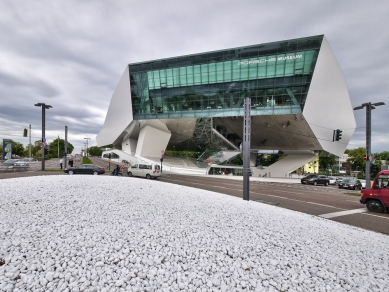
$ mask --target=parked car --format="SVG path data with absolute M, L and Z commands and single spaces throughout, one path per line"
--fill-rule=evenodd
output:
M 331 185 L 335 185 L 336 183 L 336 178 L 334 177 L 328 177 L 329 181 L 330 186 Z
M 159 164 L 136 164 L 128 168 L 127 173 L 129 177 L 133 176 L 144 177 L 148 179 L 152 178 L 156 179 L 161 176 L 161 169 Z
M 80 166 L 74 167 L 65 168 L 64 171 L 66 173 L 70 175 L 77 174 L 89 174 L 98 175 L 103 174 L 105 173 L 105 169 L 96 165 L 92 164 L 81 164 Z
M 24 159 L 20 159 L 13 165 L 18 166 L 29 166 L 29 164 L 34 163 L 38 163 L 40 162 L 36 159 L 32 158 L 22 158 Z
M 330 185 L 329 184 L 329 179 L 327 176 L 323 175 L 309 175 L 301 179 L 301 183 L 304 184 L 310 184 L 315 185 L 322 184 L 326 186 Z
M 8 165 L 6 166 L 11 166 L 13 165 L 21 159 L 8 159 L 4 161 L 3 164 Z
M 365 189 L 366 187 L 366 180 L 360 179 L 358 180 L 360 181 L 362 185 L 362 189 Z
M 342 182 L 338 184 L 338 188 L 342 188 L 356 190 L 360 190 L 362 189 L 362 185 L 360 181 L 358 179 L 354 178 L 347 178 L 342 181 Z
M 389 212 L 389 170 L 381 170 L 376 176 L 374 180 L 371 188 L 367 188 L 361 191 L 361 196 L 360 203 L 365 204 L 369 211 L 374 212 L 381 213 L 385 211 Z
M 343 180 L 343 178 L 337 177 L 336 180 L 335 185 L 339 185 L 339 182 L 340 184 Z

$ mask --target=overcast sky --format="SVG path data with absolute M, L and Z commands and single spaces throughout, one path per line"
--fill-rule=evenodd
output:
M 369 102 L 387 102 L 386 106 L 377 107 L 372 114 L 372 152 L 389 151 L 388 127 L 389 93 L 387 50 L 389 46 L 389 3 L 385 1 L 342 1 L 282 0 L 273 1 L 259 0 L 211 1 L 207 0 L 125 1 L 45 1 L 5 0 L 0 3 L 0 139 L 12 139 L 28 146 L 28 138 L 22 138 L 22 130 L 32 125 L 32 143 L 41 137 L 42 117 L 40 108 L 34 106 L 35 103 L 45 103 L 54 107 L 46 112 L 46 135 L 48 143 L 59 136 L 64 140 L 64 127 L 68 125 L 68 141 L 74 145 L 78 154 L 89 137 L 89 146 L 96 145 L 96 136 L 101 130 L 112 95 L 128 63 L 138 62 L 156 59 L 324 34 L 328 40 L 346 79 L 353 107 Z M 355 111 L 357 128 L 347 148 L 365 147 L 365 110 Z M 342 104 L 332 104 L 336 108 Z

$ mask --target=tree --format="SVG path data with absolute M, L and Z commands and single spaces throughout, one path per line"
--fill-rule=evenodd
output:
M 366 148 L 364 147 L 360 147 L 355 149 L 350 150 L 346 150 L 345 153 L 349 155 L 348 159 L 347 160 L 352 166 L 353 169 L 357 169 L 357 168 L 361 169 L 361 170 L 365 168 L 366 163 L 365 162 L 364 157 L 366 154 Z
M 323 170 L 332 169 L 333 165 L 335 165 L 336 161 L 336 156 L 325 151 L 321 151 L 319 155 L 319 168 Z
M 62 157 L 65 150 L 65 143 L 64 139 L 54 139 L 53 141 L 49 143 L 49 153 L 50 157 L 58 157 L 58 148 L 59 150 L 59 157 Z M 71 154 L 74 149 L 74 146 L 69 142 L 67 144 L 67 153 Z
M 96 146 L 92 146 L 88 148 L 88 151 L 89 155 L 96 156 L 101 156 L 103 151 L 102 151 L 100 147 Z

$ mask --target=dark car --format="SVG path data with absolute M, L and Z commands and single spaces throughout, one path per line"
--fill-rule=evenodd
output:
M 359 179 L 353 178 L 345 178 L 347 179 L 343 179 L 343 181 L 338 184 L 338 188 L 342 188 L 356 190 L 361 190 L 362 188 L 362 184 Z
M 330 185 L 329 184 L 329 179 L 327 176 L 323 175 L 309 175 L 301 179 L 301 183 L 304 184 L 310 184 L 315 185 L 322 184 L 326 186 Z
M 91 174 L 96 175 L 103 174 L 105 173 L 105 169 L 96 165 L 92 164 L 81 164 L 80 166 L 74 167 L 65 168 L 64 171 L 66 173 L 70 175 L 77 174 Z

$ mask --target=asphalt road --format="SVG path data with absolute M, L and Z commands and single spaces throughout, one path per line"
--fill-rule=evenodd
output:
M 274 205 L 280 207 L 279 211 L 282 212 L 282 208 L 293 210 L 350 225 L 382 233 L 389 235 L 389 213 L 372 213 L 368 211 L 365 206 L 359 203 L 359 196 L 357 191 L 348 191 L 339 189 L 335 186 L 311 186 L 299 184 L 285 183 L 264 182 L 256 180 L 250 180 L 250 200 L 260 203 Z M 243 185 L 242 180 L 231 179 L 227 176 L 198 176 L 180 175 L 166 172 L 157 180 L 160 181 L 192 187 L 221 193 L 242 198 L 243 196 Z M 46 175 L 64 175 L 62 171 L 54 172 L 45 172 L 34 170 L 32 171 L 1 174 L 0 179 L 29 176 Z M 95 164 L 107 168 L 106 162 L 96 158 L 91 158 Z M 122 179 L 134 180 L 135 179 L 144 179 L 124 176 Z M 111 163 L 111 170 L 115 165 Z M 60 166 L 55 166 L 58 170 Z
M 372 213 L 368 211 L 364 205 L 360 204 L 358 191 L 350 191 L 339 189 L 335 186 L 311 186 L 299 184 L 263 182 L 257 181 L 250 181 L 250 200 L 273 205 L 283 208 L 289 209 L 343 223 L 386 234 L 389 234 L 389 213 Z M 166 172 L 160 179 L 161 181 L 218 192 L 237 197 L 243 198 L 243 184 L 242 180 L 235 180 L 229 179 L 223 176 L 191 176 L 171 174 Z

